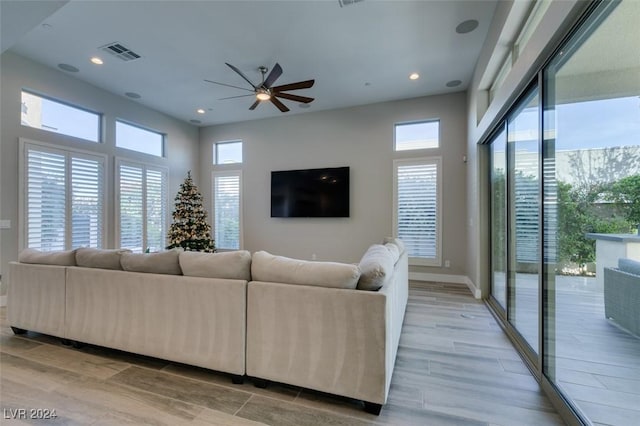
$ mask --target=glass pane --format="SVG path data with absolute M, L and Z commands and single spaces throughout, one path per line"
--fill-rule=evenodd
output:
M 427 122 L 405 123 L 395 125 L 395 151 L 435 148 L 439 148 L 439 121 L 429 121 Z
M 242 141 L 232 142 L 215 143 L 217 164 L 223 164 L 242 163 Z
M 21 102 L 21 124 L 27 126 L 84 139 L 93 142 L 99 142 L 100 124 L 100 115 L 95 113 L 91 112 L 49 99 L 28 92 L 22 91 Z
M 119 121 L 116 121 L 116 146 L 136 151 L 161 157 L 163 156 L 163 135 L 159 133 L 148 130 Z
M 507 255 L 506 228 L 507 226 L 506 215 L 506 133 L 503 129 L 493 140 L 491 144 L 491 241 L 491 253 L 492 271 L 491 292 L 493 296 L 500 304 L 505 309 L 507 305 L 506 295 L 507 275 Z
M 538 100 L 537 88 L 521 102 L 522 107 L 507 122 L 510 161 L 508 186 L 510 203 L 509 210 L 509 267 L 509 295 L 508 318 L 534 351 L 538 353 L 538 330 L 539 326 L 538 291 L 539 213 L 539 197 Z
M 638 53 L 640 2 L 624 1 L 604 4 L 545 70 L 544 189 L 545 226 L 544 287 L 545 354 L 543 372 L 571 404 L 575 405 L 588 419 L 585 423 L 619 425 L 637 424 L 640 414 L 640 276 L 618 271 L 620 258 L 629 258 L 640 262 L 640 239 L 637 235 L 640 212 L 640 59 Z

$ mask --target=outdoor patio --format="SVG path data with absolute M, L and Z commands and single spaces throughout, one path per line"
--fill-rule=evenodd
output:
M 547 295 L 555 299 L 555 356 L 548 350 L 549 366 L 555 361 L 555 369 L 546 373 L 569 399 L 595 424 L 620 425 L 636 424 L 640 415 L 640 337 L 620 327 L 613 321 L 605 318 L 603 288 L 594 277 L 568 276 L 556 276 L 555 298 L 552 291 Z M 517 274 L 516 324 L 527 340 L 532 341 L 537 338 L 537 274 Z M 550 329 L 546 337 L 551 337 L 554 331 Z

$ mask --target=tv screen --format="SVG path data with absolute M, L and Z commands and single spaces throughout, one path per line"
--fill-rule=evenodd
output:
M 349 167 L 279 171 L 273 171 L 271 175 L 271 217 L 349 217 Z

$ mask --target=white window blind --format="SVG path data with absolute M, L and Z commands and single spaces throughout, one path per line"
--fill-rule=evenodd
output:
M 24 246 L 45 251 L 70 249 L 80 247 L 102 247 L 104 235 L 104 200 L 105 192 L 103 187 L 105 158 L 101 156 L 86 154 L 54 148 L 34 143 L 24 143 L 23 182 L 24 194 L 20 194 L 25 211 L 24 234 Z
M 119 213 L 120 227 L 120 247 L 131 249 L 135 251 L 142 252 L 143 242 L 143 171 L 142 167 L 130 166 L 123 164 L 119 164 L 119 184 L 120 196 L 119 203 L 120 209 Z
M 428 159 L 406 160 L 396 160 L 394 164 L 395 174 L 394 196 L 395 204 L 395 234 L 405 243 L 412 264 L 440 266 L 441 260 L 441 246 L 440 213 L 441 209 L 440 182 L 440 158 L 429 158 Z
M 214 173 L 213 185 L 214 215 L 214 235 L 216 247 L 220 249 L 240 249 L 241 215 L 241 176 L 239 171 Z
M 104 189 L 103 184 L 104 180 L 104 162 L 95 159 L 80 157 L 71 157 L 71 198 L 72 220 L 72 248 L 83 247 L 103 247 L 103 207 Z
M 119 200 L 118 207 L 119 239 L 119 246 L 137 252 L 143 252 L 147 250 L 152 252 L 164 249 L 165 245 L 167 193 L 167 174 L 166 170 L 145 165 L 118 161 L 118 180 Z
M 166 174 L 158 170 L 152 170 L 146 169 L 146 223 L 147 247 L 152 251 L 159 251 L 165 248 L 166 214 L 167 188 Z
M 27 147 L 27 183 L 26 187 L 27 197 L 27 227 L 26 231 L 27 241 L 27 247 L 46 251 L 53 250 L 64 250 L 66 245 L 66 157 L 63 153 L 49 152 L 39 148 Z

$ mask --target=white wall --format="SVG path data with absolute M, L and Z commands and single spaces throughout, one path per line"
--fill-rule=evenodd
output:
M 549 57 L 588 3 L 574 0 L 553 1 L 548 9 L 509 73 L 502 86 L 497 90 L 491 103 L 487 105 L 487 90 L 492 80 L 492 76 L 485 76 L 495 68 L 495 56 L 504 54 L 506 40 L 502 36 L 519 16 L 518 3 L 513 1 L 499 2 L 490 30 L 480 56 L 468 91 L 467 118 L 468 133 L 467 144 L 468 167 L 467 182 L 468 227 L 467 268 L 468 275 L 477 288 L 481 289 L 482 297 L 487 297 L 489 293 L 489 252 L 490 246 L 488 192 L 488 157 L 486 147 L 478 146 L 510 107 Z
M 207 127 L 201 130 L 200 169 L 201 192 L 211 210 L 211 170 L 213 142 L 240 139 L 244 142 L 243 183 L 244 197 L 244 248 L 251 251 L 264 250 L 287 256 L 309 259 L 315 254 L 318 260 L 357 262 L 370 244 L 377 243 L 392 233 L 393 159 L 408 156 L 394 154 L 392 147 L 394 123 L 439 118 L 441 122 L 441 149 L 420 152 L 418 156 L 443 156 L 443 258 L 451 261 L 451 269 L 421 268 L 415 270 L 464 275 L 466 266 L 465 191 L 466 168 L 462 160 L 464 154 L 466 135 L 465 112 L 466 96 L 463 92 L 450 95 L 434 96 L 335 110 L 289 116 L 285 114 L 277 118 Z M 286 219 L 270 217 L 270 173 L 274 170 L 332 167 L 349 165 L 351 174 L 351 214 L 349 218 L 304 218 Z
M 1 94 L 0 115 L 0 190 L 1 194 L 0 219 L 11 220 L 11 229 L 0 230 L 0 271 L 6 271 L 8 262 L 18 258 L 18 139 L 23 138 L 81 149 L 91 149 L 109 156 L 107 171 L 108 204 L 107 209 L 107 247 L 114 247 L 114 213 L 113 182 L 114 156 L 124 157 L 135 160 L 151 162 L 168 167 L 170 171 L 167 213 L 169 217 L 173 207 L 173 199 L 188 170 L 192 169 L 196 178 L 199 174 L 198 165 L 199 129 L 155 111 L 122 97 L 114 95 L 79 80 L 66 73 L 41 65 L 9 52 L 0 55 Z M 38 129 L 22 126 L 20 120 L 21 88 L 27 88 L 103 114 L 106 125 L 104 143 L 96 144 Z M 167 158 L 161 159 L 121 149 L 115 147 L 115 118 L 121 118 L 167 134 Z M 6 293 L 3 287 L 1 294 Z

